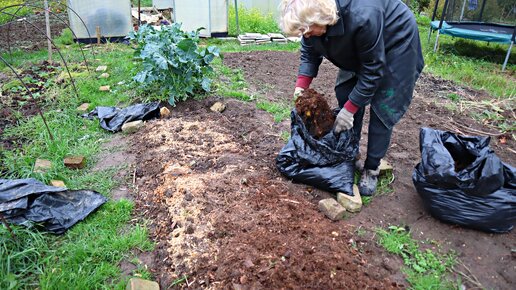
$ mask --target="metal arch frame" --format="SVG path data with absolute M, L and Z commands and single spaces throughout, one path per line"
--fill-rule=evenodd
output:
M 73 88 L 76 94 L 77 98 L 80 98 L 79 95 L 75 82 L 72 76 L 66 61 L 62 54 L 60 50 L 56 45 L 53 40 L 46 35 L 46 32 L 44 32 L 39 28 L 31 22 L 25 19 L 21 20 L 27 23 L 33 27 L 45 36 L 52 44 L 56 49 L 57 52 L 61 58 L 70 78 Z M 0 13 L 6 15 L 13 16 L 14 14 L 3 11 L 0 10 Z
M 13 21 L 13 18 L 16 17 L 17 13 L 19 12 L 21 8 L 25 7 L 42 8 L 42 7 L 36 5 L 28 4 L 30 3 L 27 3 L 23 4 L 13 5 L 0 9 L 0 13 L 3 13 L 3 10 L 10 8 L 19 6 L 18 10 L 16 11 L 12 17 L 11 21 L 7 23 L 8 27 L 7 38 L 8 44 L 9 54 L 12 55 L 11 45 L 10 40 L 10 26 Z M 61 17 L 57 14 L 49 10 L 48 12 L 54 16 L 63 23 L 66 27 L 70 29 L 75 38 L 77 38 L 77 36 L 73 30 L 72 30 L 70 25 Z M 89 67 L 87 61 L 86 57 L 84 53 L 84 49 L 80 45 L 79 47 L 82 55 L 88 72 L 91 72 Z M 0 25 L 0 27 L 6 25 L 5 23 L 4 25 Z M 88 33 L 89 35 L 89 30 Z
M 26 84 L 23 80 L 23 79 L 9 63 L 0 55 L 0 61 L 4 63 L 15 75 L 22 84 L 26 90 L 29 94 L 31 98 L 34 102 L 38 111 L 38 113 L 41 117 L 43 121 L 51 140 L 54 141 L 54 138 L 52 134 L 45 118 L 41 110 L 41 109 L 36 102 L 36 99 Z

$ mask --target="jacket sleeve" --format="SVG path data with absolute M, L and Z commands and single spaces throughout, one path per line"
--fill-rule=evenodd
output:
M 301 44 L 301 50 L 300 48 L 301 56 L 301 61 L 298 75 L 301 75 L 314 78 L 318 73 L 319 67 L 323 59 L 323 56 L 316 52 L 313 48 L 312 44 L 310 40 L 302 37 Z
M 356 14 L 359 27 L 356 36 L 356 48 L 358 52 L 360 67 L 357 73 L 357 83 L 348 98 L 358 106 L 362 107 L 370 103 L 381 82 L 386 66 L 386 60 L 383 36 L 384 17 L 383 12 L 377 9 L 369 7 L 363 7 L 363 10 Z

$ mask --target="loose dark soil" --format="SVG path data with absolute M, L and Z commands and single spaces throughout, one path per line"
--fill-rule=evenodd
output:
M 459 92 L 473 100 L 489 99 L 489 95 L 423 74 L 418 83 L 414 100 L 406 116 L 395 128 L 391 147 L 386 158 L 394 167 L 393 193 L 378 196 L 358 214 L 348 216 L 344 221 L 330 222 L 317 209 L 317 202 L 330 194 L 301 184 L 294 184 L 282 177 L 276 169 L 274 159 L 284 144 L 280 134 L 289 131 L 290 120 L 275 124 L 270 114 L 256 109 L 254 103 L 246 103 L 231 99 L 224 99 L 227 109 L 221 113 L 212 112 L 209 108 L 219 98 L 211 97 L 201 101 L 187 101 L 174 108 L 170 119 L 148 122 L 146 127 L 133 138 L 130 154 L 136 154 L 136 184 L 138 191 L 135 200 L 139 215 L 150 222 L 151 235 L 157 244 L 151 270 L 162 287 L 225 288 L 245 289 L 312 288 L 327 289 L 404 288 L 408 286 L 401 271 L 402 263 L 398 258 L 385 252 L 376 244 L 374 229 L 391 225 L 407 225 L 415 238 L 436 242 L 428 244 L 429 249 L 441 245 L 443 251 L 454 250 L 460 261 L 459 269 L 486 288 L 511 289 L 515 283 L 516 263 L 514 253 L 515 233 L 494 235 L 442 223 L 430 216 L 424 209 L 411 181 L 411 173 L 419 158 L 419 129 L 424 126 L 447 130 L 455 130 L 451 125 L 461 124 L 466 127 L 493 133 L 493 128 L 485 126 L 462 114 L 445 109 L 447 94 Z M 226 53 L 224 63 L 229 67 L 242 69 L 251 87 L 251 92 L 260 94 L 270 101 L 287 104 L 291 101 L 297 70 L 299 54 L 284 52 Z M 336 106 L 332 88 L 338 71 L 325 61 L 312 87 L 323 94 L 332 107 Z M 510 163 L 515 159 L 513 139 L 492 139 L 492 147 L 503 160 Z M 367 132 L 365 127 L 361 153 L 364 157 Z M 463 283 L 469 287 L 475 285 L 462 277 Z M 173 283 L 182 277 L 183 283 Z
M 45 17 L 43 13 L 37 13 L 39 14 L 28 15 L 21 18 L 24 19 L 0 25 L 0 47 L 0 51 L 14 51 L 19 49 L 25 51 L 33 51 L 46 48 L 47 44 Z M 60 13 L 56 15 L 50 15 L 50 23 L 52 40 L 59 36 L 60 36 L 63 29 L 67 28 L 68 18 L 67 13 Z
M 38 114 L 39 110 L 43 107 L 46 102 L 51 101 L 41 98 L 43 97 L 48 85 L 47 81 L 51 78 L 55 76 L 58 64 L 50 64 L 46 60 L 20 72 L 18 74 L 25 84 L 26 88 L 23 85 L 14 75 L 7 75 L 0 73 L 0 152 L 3 150 L 11 150 L 21 145 L 24 140 L 17 140 L 13 138 L 8 138 L 2 135 L 7 127 L 15 124 L 20 120 Z M 2 172 L 3 166 L 0 162 L 0 175 Z M 29 94 L 32 93 L 33 98 Z
M 335 119 L 335 117 L 326 100 L 323 96 L 312 89 L 306 89 L 297 99 L 295 103 L 296 111 L 301 117 L 310 134 L 318 139 L 322 137 L 332 130 Z

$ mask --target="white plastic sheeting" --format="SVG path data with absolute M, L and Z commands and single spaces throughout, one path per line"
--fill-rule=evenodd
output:
M 173 8 L 174 0 L 152 0 L 152 5 L 158 9 L 166 9 Z
M 174 0 L 174 18 L 176 22 L 182 23 L 182 30 L 187 31 L 197 30 L 199 28 L 203 27 L 204 29 L 200 31 L 201 36 L 209 37 L 216 33 L 221 34 L 228 32 L 228 0 Z
M 96 26 L 100 27 L 101 37 L 119 37 L 126 36 L 132 30 L 131 5 L 130 0 L 90 0 L 86 1 L 82 0 L 68 0 L 67 5 L 80 16 L 80 18 L 70 10 L 68 13 L 71 27 L 78 39 L 83 39 L 96 38 Z

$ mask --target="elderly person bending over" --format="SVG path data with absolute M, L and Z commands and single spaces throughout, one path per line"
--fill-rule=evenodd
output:
M 359 187 L 361 195 L 369 196 L 375 193 L 378 178 L 380 161 L 385 155 L 389 146 L 393 127 L 405 113 L 411 101 L 415 83 L 424 66 L 418 30 L 414 16 L 407 6 L 400 0 L 283 0 L 280 6 L 281 12 L 280 26 L 287 35 L 302 35 L 301 60 L 294 96 L 298 96 L 300 92 L 309 87 L 312 79 L 316 77 L 323 58 L 327 59 L 339 68 L 335 89 L 336 96 L 341 109 L 336 118 L 334 131 L 336 133 L 353 128 L 358 141 L 360 138 L 365 107 L 370 104 L 370 115 L 368 136 L 367 153 Z

